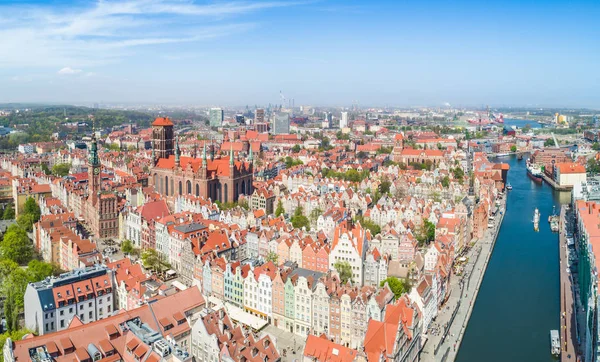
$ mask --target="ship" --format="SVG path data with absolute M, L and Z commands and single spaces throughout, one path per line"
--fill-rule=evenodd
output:
M 550 333 L 551 351 L 552 355 L 557 356 L 561 355 L 560 354 L 560 338 L 558 330 L 551 330 Z
M 540 167 L 534 164 L 528 158 L 526 166 L 527 172 L 527 173 L 530 179 L 531 179 L 535 182 L 541 184 L 543 181 L 542 175 L 542 171 Z
M 534 225 L 534 229 L 535 231 L 539 231 L 539 227 L 540 215 L 538 208 L 535 208 L 533 221 Z
M 513 187 L 512 186 L 509 182 L 506 187 L 507 190 L 512 190 Z
M 559 230 L 559 217 L 556 213 L 556 208 L 557 207 L 553 206 L 553 210 L 552 215 L 551 214 L 548 218 L 548 222 L 550 223 L 550 227 L 552 232 L 558 232 Z

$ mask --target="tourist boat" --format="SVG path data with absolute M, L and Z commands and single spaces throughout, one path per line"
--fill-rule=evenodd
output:
M 560 354 L 560 338 L 558 330 L 552 330 L 550 331 L 551 351 L 552 355 L 557 356 L 561 355 Z
M 523 160 L 523 155 L 522 153 L 518 153 L 517 158 L 519 161 L 522 160 Z
M 543 182 L 542 175 L 542 171 L 540 167 L 531 163 L 530 158 L 529 160 L 528 158 L 526 167 L 529 178 L 533 180 L 534 182 L 542 184 L 541 183 Z
M 506 187 L 507 190 L 512 190 L 513 187 L 512 186 L 509 182 Z
M 496 157 L 504 157 L 509 156 L 509 153 L 498 153 L 497 152 Z
M 533 221 L 534 225 L 534 229 L 535 231 L 539 231 L 539 227 L 540 215 L 538 208 L 535 208 Z
M 556 213 L 556 208 L 557 207 L 553 206 L 553 210 L 552 215 L 549 216 L 548 221 L 550 223 L 550 227 L 553 232 L 558 232 L 559 230 L 559 217 Z

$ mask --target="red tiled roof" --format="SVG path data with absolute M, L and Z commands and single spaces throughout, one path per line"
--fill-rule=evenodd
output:
M 152 124 L 152 126 L 174 126 L 173 122 L 167 117 L 159 117 L 155 119 L 155 120 Z

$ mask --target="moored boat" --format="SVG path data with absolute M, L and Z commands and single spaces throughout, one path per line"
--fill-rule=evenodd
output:
M 538 208 L 535 208 L 533 221 L 534 225 L 534 229 L 535 231 L 539 231 L 539 227 L 540 215 Z
M 507 190 L 512 190 L 513 187 L 512 186 L 509 182 L 506 187 Z
M 526 167 L 529 178 L 533 180 L 534 182 L 542 184 L 543 180 L 542 175 L 542 171 L 540 167 L 531 163 L 530 158 L 529 160 L 528 158 Z
M 551 330 L 550 333 L 551 349 L 551 353 L 557 357 L 560 353 L 560 337 L 558 331 L 559 330 Z

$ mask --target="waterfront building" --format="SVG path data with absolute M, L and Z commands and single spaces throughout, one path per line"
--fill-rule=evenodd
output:
M 212 127 L 221 127 L 223 122 L 224 116 L 224 114 L 223 109 L 219 108 L 211 108 L 209 112 L 209 125 Z
M 557 184 L 561 187 L 572 187 L 576 184 L 579 184 L 586 181 L 587 174 L 585 166 L 575 163 L 570 162 L 568 163 L 556 163 L 553 168 L 554 172 L 553 178 Z
M 112 271 L 105 266 L 96 266 L 88 268 L 74 270 L 68 273 L 61 274 L 58 278 L 48 278 L 39 282 L 28 284 L 25 294 L 24 301 L 25 327 L 41 335 L 64 330 L 68 328 L 74 318 L 83 323 L 87 323 L 108 317 L 114 312 L 114 289 Z

